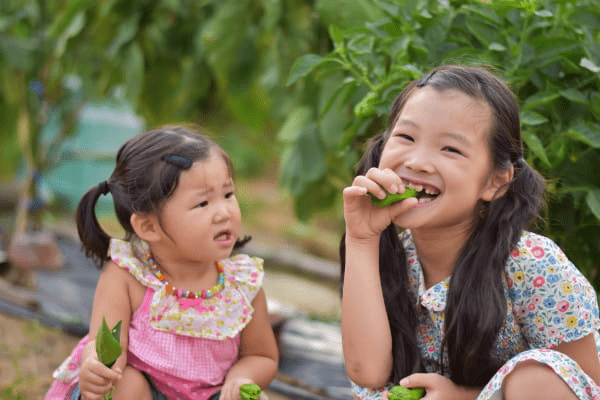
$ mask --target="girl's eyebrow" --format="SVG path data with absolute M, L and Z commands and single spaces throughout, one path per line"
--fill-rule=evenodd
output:
M 396 123 L 395 126 L 402 125 L 402 126 L 417 127 L 417 124 L 411 120 L 409 119 L 403 118 L 399 118 Z
M 468 138 L 463 135 L 459 133 L 453 132 L 445 132 L 443 136 L 445 136 L 457 141 L 458 142 L 466 146 L 472 146 L 472 143 Z

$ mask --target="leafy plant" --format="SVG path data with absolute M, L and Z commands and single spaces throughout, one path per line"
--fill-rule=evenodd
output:
M 327 35 L 314 15 L 310 0 L 208 0 L 200 2 L 193 0 L 147 0 L 132 2 L 127 0 L 91 1 L 12 0 L 0 4 L 0 122 L 4 133 L 0 138 L 0 179 L 12 178 L 24 163 L 28 176 L 21 198 L 30 203 L 39 197 L 37 179 L 59 161 L 51 157 L 67 138 L 75 133 L 78 112 L 82 103 L 116 94 L 125 99 L 150 126 L 182 121 L 206 120 L 214 113 L 252 128 L 238 131 L 234 140 L 226 137 L 223 141 L 240 160 L 242 170 L 252 172 L 259 169 L 246 148 L 251 146 L 259 155 L 258 159 L 273 161 L 275 157 L 269 140 L 277 121 L 294 103 L 295 90 L 284 85 L 292 60 L 307 51 L 317 49 L 322 35 L 327 41 Z M 51 144 L 42 142 L 42 131 L 51 115 L 58 119 L 60 130 Z M 22 231 L 32 216 L 30 205 L 18 208 L 17 229 Z M 70 77 L 81 83 L 75 90 Z M 244 146 L 236 146 L 232 141 L 242 141 Z
M 282 183 L 294 194 L 300 216 L 308 217 L 318 209 L 335 204 L 342 187 L 349 183 L 353 167 L 368 138 L 382 130 L 394 98 L 406 84 L 437 65 L 453 63 L 491 66 L 511 87 L 520 101 L 522 129 L 528 162 L 549 179 L 547 205 L 544 211 L 548 223 L 542 230 L 561 245 L 568 255 L 593 281 L 595 287 L 600 289 L 600 274 L 596 274 L 593 262 L 600 254 L 600 8 L 595 0 L 517 0 L 484 2 L 477 0 L 448 1 L 428 0 L 387 1 L 373 0 L 368 2 L 378 17 L 350 27 L 330 26 L 329 30 L 333 48 L 327 53 L 307 54 L 295 61 L 288 79 L 288 85 L 322 85 L 293 110 L 278 135 L 283 147 Z M 348 0 L 331 0 L 330 7 L 343 10 Z

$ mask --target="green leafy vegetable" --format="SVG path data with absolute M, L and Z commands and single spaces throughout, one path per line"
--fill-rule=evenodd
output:
M 412 197 L 416 197 L 418 192 L 413 189 L 406 189 L 404 193 L 390 194 L 388 193 L 384 199 L 379 199 L 370 193 L 368 194 L 371 196 L 371 200 L 374 206 L 379 207 L 384 207 L 406 199 Z
M 116 360 L 120 355 L 122 351 L 120 343 L 120 330 L 122 321 L 120 321 L 110 330 L 104 317 L 103 318 L 101 326 L 97 333 L 96 340 L 96 351 L 100 361 L 109 368 L 113 366 Z
M 256 384 L 251 383 L 253 384 L 245 384 L 241 386 L 240 387 L 240 396 L 242 400 L 254 400 L 258 399 L 262 391 L 260 387 Z
M 99 360 L 108 367 L 112 367 L 117 359 L 122 354 L 122 349 L 120 343 L 120 332 L 122 321 L 119 321 L 111 330 L 108 326 L 104 316 L 103 315 L 102 323 L 96 335 L 96 350 Z M 104 400 L 111 400 L 114 389 L 114 386 L 110 392 L 104 396 Z
M 422 398 L 425 394 L 425 390 L 421 387 L 413 388 L 408 388 L 398 385 L 393 387 L 388 393 L 388 399 L 393 400 L 417 400 Z

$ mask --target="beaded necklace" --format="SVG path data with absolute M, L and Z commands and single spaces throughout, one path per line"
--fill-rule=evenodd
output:
M 150 253 L 146 253 L 146 257 L 148 266 L 157 278 L 165 285 L 166 292 L 181 298 L 194 299 L 199 298 L 206 299 L 211 297 L 219 292 L 223 289 L 225 278 L 221 261 L 217 263 L 218 275 L 217 284 L 208 289 L 197 292 L 183 290 L 176 288 L 167 281 L 165 275 L 161 273 L 152 257 Z

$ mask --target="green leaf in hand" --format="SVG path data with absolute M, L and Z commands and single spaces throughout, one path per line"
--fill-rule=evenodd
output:
M 368 194 L 371 196 L 371 200 L 374 206 L 379 207 L 384 207 L 406 199 L 412 197 L 416 197 L 418 193 L 415 189 L 406 189 L 403 193 L 389 194 L 388 192 L 384 199 L 379 199 L 370 193 Z
M 242 400 L 254 400 L 258 399 L 262 391 L 260 387 L 256 384 L 253 383 L 249 384 L 245 384 L 240 386 L 240 396 Z
M 388 393 L 388 400 L 418 400 L 422 398 L 425 394 L 425 390 L 421 387 L 413 388 L 408 388 L 398 385 L 392 387 Z
M 103 318 L 101 326 L 96 335 L 96 350 L 99 360 L 108 367 L 112 367 L 117 359 L 121 355 L 122 349 L 120 343 L 120 330 L 122 321 L 120 321 L 110 330 L 104 316 Z

